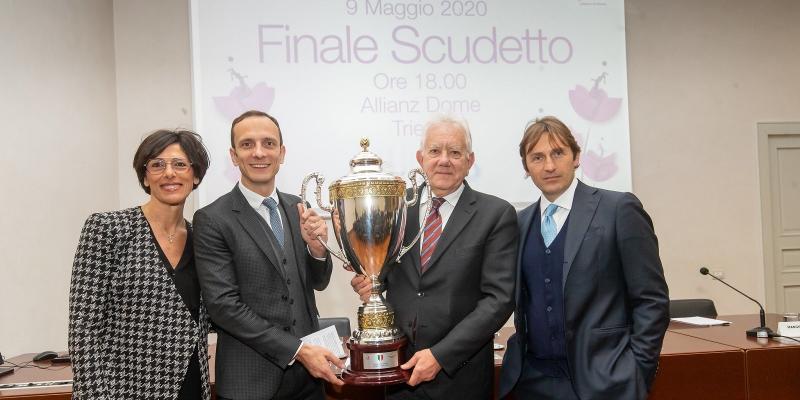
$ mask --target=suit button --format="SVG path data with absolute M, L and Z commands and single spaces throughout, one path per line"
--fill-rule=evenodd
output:
M 288 327 L 284 327 L 283 330 L 287 332 L 291 331 L 290 330 L 290 327 L 286 326 Z
M 551 312 L 552 311 L 552 307 L 550 306 L 549 305 L 546 309 L 547 312 Z
M 287 295 L 282 295 L 281 297 L 282 301 L 287 301 L 288 297 Z
M 547 285 L 548 284 L 551 282 L 550 278 L 545 278 L 544 281 Z
M 282 259 L 282 262 L 285 266 L 287 263 L 287 259 L 283 258 L 285 259 Z
M 551 254 L 551 250 L 549 248 L 545 250 L 545 254 L 549 254 L 547 255 Z
M 425 293 L 423 292 L 418 292 L 417 295 L 419 297 L 424 297 L 425 295 Z
M 294 300 L 293 299 L 289 299 L 289 303 L 290 305 L 294 303 Z
M 296 320 L 297 319 L 293 320 L 292 325 L 295 326 L 296 326 Z
M 291 284 L 291 279 L 287 278 L 286 282 L 288 286 L 289 285 Z

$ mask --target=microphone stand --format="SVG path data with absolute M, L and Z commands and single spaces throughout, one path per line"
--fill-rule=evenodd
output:
M 762 305 L 756 300 L 722 280 L 712 274 L 710 274 L 708 268 L 702 267 L 699 272 L 703 275 L 707 275 L 720 282 L 744 296 L 757 304 L 760 309 L 760 326 L 747 330 L 745 334 L 749 337 L 766 338 L 771 337 L 774 333 L 766 324 L 765 311 Z
M 770 328 L 766 326 L 765 319 L 765 312 L 762 307 L 760 310 L 760 326 L 750 329 L 746 331 L 747 336 L 751 337 L 766 338 L 771 337 L 774 333 Z

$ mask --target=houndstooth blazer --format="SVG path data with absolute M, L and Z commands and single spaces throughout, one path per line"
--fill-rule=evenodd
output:
M 74 376 L 73 399 L 175 399 L 179 393 L 190 358 L 196 347 L 201 370 L 203 400 L 210 400 L 207 346 L 208 319 L 205 308 L 201 301 L 199 323 L 194 322 L 171 278 L 164 269 L 161 257 L 151 235 L 148 224 L 140 208 L 136 207 L 117 211 L 94 214 L 88 218 L 83 228 L 74 261 L 70 289 L 69 320 L 69 348 Z

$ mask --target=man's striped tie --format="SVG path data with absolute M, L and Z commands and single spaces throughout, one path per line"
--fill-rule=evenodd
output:
M 434 197 L 432 200 L 432 204 L 430 213 L 426 219 L 424 226 L 423 239 L 420 258 L 421 264 L 421 273 L 425 272 L 436 247 L 437 242 L 441 235 L 442 229 L 442 219 L 439 210 L 445 199 L 438 197 Z

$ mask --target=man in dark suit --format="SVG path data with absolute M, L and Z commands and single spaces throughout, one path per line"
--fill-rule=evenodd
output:
M 300 338 L 318 329 L 318 314 L 313 290 L 322 290 L 328 285 L 332 269 L 331 260 L 325 249 L 316 239 L 317 235 L 327 239 L 327 225 L 311 210 L 307 210 L 298 197 L 280 192 L 275 188 L 275 177 L 283 160 L 285 149 L 277 120 L 263 112 L 249 111 L 234 120 L 231 127 L 231 159 L 241 172 L 241 180 L 231 191 L 197 212 L 194 217 L 195 248 L 198 274 L 206 307 L 212 320 L 218 329 L 216 361 L 216 387 L 217 399 L 324 399 L 324 389 L 319 377 L 335 384 L 343 384 L 331 371 L 329 362 L 343 368 L 341 361 L 323 347 L 300 343 Z
M 658 252 L 657 240 L 650 218 L 635 195 L 589 187 L 576 179 L 575 170 L 579 165 L 580 149 L 568 128 L 555 117 L 544 117 L 527 127 L 519 148 L 525 170 L 543 194 L 539 200 L 519 213 L 520 239 L 515 319 L 516 333 L 509 341 L 502 369 L 500 396 L 514 391 L 518 399 L 645 399 L 656 372 L 661 345 L 668 323 L 668 290 Z
M 493 334 L 507 321 L 512 311 L 518 236 L 514 209 L 507 201 L 473 190 L 464 180 L 475 160 L 471 147 L 471 139 L 466 122 L 454 117 L 441 117 L 428 124 L 417 159 L 429 179 L 430 187 L 423 190 L 423 199 L 428 199 L 424 191 L 431 189 L 434 198 L 431 213 L 427 216 L 419 214 L 428 204 L 418 205 L 409 209 L 405 243 L 411 242 L 424 223 L 424 232 L 416 247 L 403 256 L 401 264 L 386 266 L 384 277 L 388 303 L 394 308 L 396 324 L 409 339 L 408 353 L 409 361 L 402 365 L 403 369 L 413 369 L 408 385 L 402 385 L 388 389 L 390 399 L 491 399 L 493 376 Z M 351 283 L 362 299 L 366 299 L 370 288 L 369 281 L 358 275 Z

